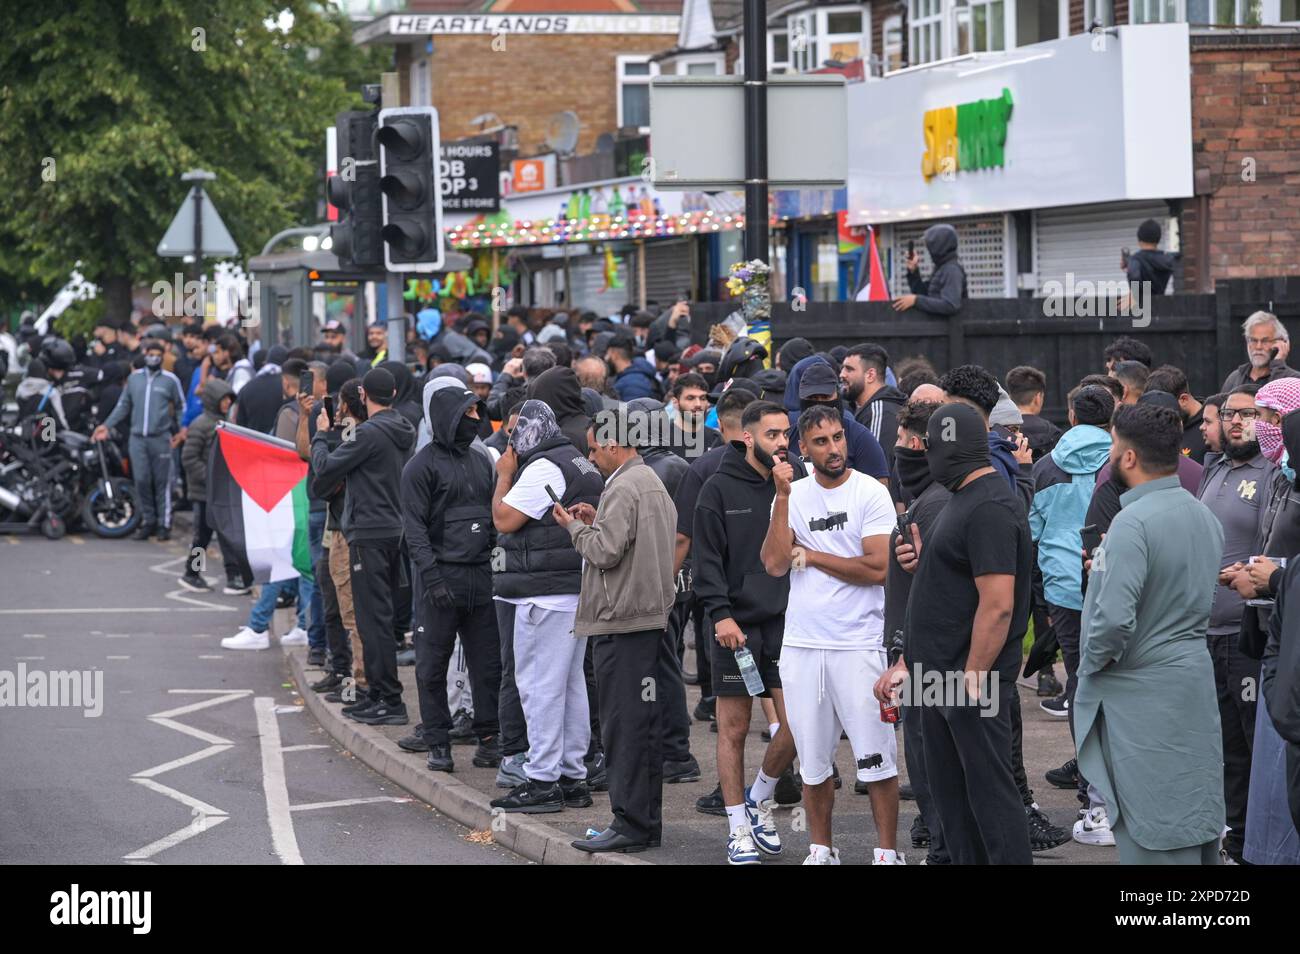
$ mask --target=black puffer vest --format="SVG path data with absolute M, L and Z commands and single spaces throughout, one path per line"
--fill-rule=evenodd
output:
M 531 519 L 518 531 L 501 535 L 498 540 L 503 560 L 493 560 L 493 583 L 495 596 L 514 599 L 551 595 L 580 593 L 582 560 L 573 545 L 568 531 L 557 524 L 549 509 L 542 519 Z M 597 507 L 605 483 L 597 469 L 565 438 L 560 437 L 543 444 L 522 460 L 515 480 L 537 459 L 547 459 L 561 471 L 566 485 L 561 501 L 566 508 L 581 502 Z

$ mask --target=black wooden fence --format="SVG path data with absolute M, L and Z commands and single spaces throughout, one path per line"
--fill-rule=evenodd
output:
M 1141 319 L 1113 317 L 1047 317 L 1045 298 L 968 299 L 957 317 L 937 320 L 915 311 L 896 313 L 888 303 L 808 302 L 801 311 L 788 304 L 773 305 L 772 326 L 775 347 L 794 337 L 807 338 L 818 351 L 870 340 L 889 351 L 892 365 L 914 354 L 927 357 L 939 372 L 964 363 L 980 364 L 1001 378 L 1016 365 L 1031 365 L 1045 372 L 1049 383 L 1044 415 L 1063 423 L 1065 395 L 1086 374 L 1105 371 L 1103 352 L 1109 341 L 1126 334 L 1150 346 L 1156 365 L 1170 363 L 1185 370 L 1193 393 L 1200 397 L 1217 391 L 1229 373 L 1247 360 L 1241 324 L 1255 310 L 1270 311 L 1300 336 L 1300 277 L 1218 281 L 1214 294 L 1153 297 L 1148 315 Z M 697 341 L 704 341 L 710 326 L 737 309 L 734 303 L 714 302 L 692 305 L 692 332 Z M 1095 314 L 1107 306 L 1101 299 L 1066 301 L 1075 314 Z

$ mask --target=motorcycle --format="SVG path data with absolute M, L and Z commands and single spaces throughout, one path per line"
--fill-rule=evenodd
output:
M 66 430 L 58 432 L 52 441 L 43 440 L 34 430 L 22 427 L 0 429 L 0 532 L 40 532 L 50 539 L 58 539 L 78 520 L 99 536 L 116 539 L 130 534 L 139 524 L 141 516 L 133 483 L 127 476 L 128 467 L 116 445 L 109 441 L 95 442 L 81 434 Z

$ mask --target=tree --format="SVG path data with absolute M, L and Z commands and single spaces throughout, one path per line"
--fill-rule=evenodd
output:
M 59 287 L 78 260 L 85 276 L 102 287 L 109 316 L 120 318 L 130 314 L 132 285 L 171 278 L 180 263 L 155 256 L 156 245 L 187 192 L 178 176 L 199 166 L 219 175 L 207 190 L 244 256 L 258 252 L 267 238 L 286 226 L 315 221 L 325 132 L 339 110 L 360 107 L 359 84 L 378 81 L 385 54 L 353 46 L 349 21 L 337 10 L 301 0 L 44 0 L 39 4 L 0 4 L 0 157 L 0 245 L 12 250 L 0 259 L 0 288 Z

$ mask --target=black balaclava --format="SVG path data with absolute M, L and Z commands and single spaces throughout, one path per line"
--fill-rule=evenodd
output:
M 936 481 L 955 493 L 965 477 L 975 470 L 991 466 L 987 427 L 982 416 L 967 404 L 951 403 L 936 409 L 930 419 L 927 430 L 927 458 L 930 471 Z
M 1287 452 L 1289 466 L 1296 471 L 1297 475 L 1293 483 L 1296 489 L 1300 491 L 1300 467 L 1296 467 L 1300 460 L 1300 414 L 1293 411 L 1282 418 L 1281 427 L 1284 446 Z
M 480 431 L 480 420 L 463 415 L 458 421 L 453 440 L 453 445 L 460 451 L 468 448 Z
M 894 449 L 894 459 L 900 482 L 909 495 L 914 498 L 922 493 L 934 480 L 929 467 L 926 451 L 896 445 Z

